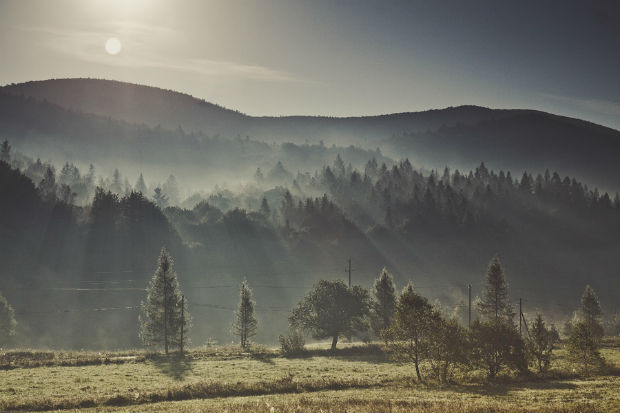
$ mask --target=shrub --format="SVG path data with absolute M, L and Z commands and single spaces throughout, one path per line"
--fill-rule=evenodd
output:
M 305 341 L 303 334 L 301 331 L 293 329 L 289 331 L 286 335 L 280 335 L 279 340 L 281 349 L 281 353 L 286 356 L 287 355 L 293 355 L 298 354 L 304 351 Z

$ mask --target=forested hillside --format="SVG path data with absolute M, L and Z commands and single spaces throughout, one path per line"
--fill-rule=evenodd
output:
M 458 308 L 462 319 L 468 283 L 478 295 L 488 259 L 498 253 L 504 263 L 514 300 L 522 298 L 529 312 L 540 308 L 560 322 L 570 315 L 566 301 L 574 302 L 588 282 L 598 291 L 606 312 L 617 312 L 619 259 L 615 252 L 620 246 L 618 196 L 599 192 L 575 179 L 547 171 L 513 176 L 510 172 L 489 170 L 483 163 L 471 171 L 446 170 L 425 172 L 405 160 L 389 166 L 371 158 L 362 169 L 355 168 L 343 154 L 316 172 L 292 174 L 277 164 L 264 173 L 257 171 L 242 188 L 197 192 L 185 200 L 177 191 L 188 184 L 181 179 L 174 185 L 146 189 L 147 174 L 130 185 L 122 169 L 111 176 L 98 176 L 94 169 L 85 173 L 67 162 L 62 168 L 11 151 L 0 166 L 0 226 L 2 233 L 0 260 L 4 265 L 1 289 L 16 309 L 20 340 L 31 345 L 124 347 L 137 345 L 137 310 L 162 245 L 173 255 L 180 282 L 196 320 L 190 338 L 198 345 L 210 338 L 227 342 L 239 284 L 245 277 L 254 289 L 260 328 L 257 341 L 271 343 L 285 329 L 291 307 L 317 279 L 346 279 L 345 266 L 351 256 L 353 282 L 368 288 L 384 266 L 394 274 L 398 289 L 411 280 L 428 297 L 439 300 L 445 308 Z M 167 207 L 169 197 L 177 198 Z
M 249 136 L 208 134 L 201 132 L 186 132 L 179 124 L 172 129 L 135 124 L 102 116 L 70 110 L 49 102 L 21 96 L 12 96 L 0 91 L 0 138 L 9 140 L 14 148 L 33 156 L 61 163 L 67 161 L 85 166 L 92 164 L 104 169 L 121 168 L 129 174 L 148 173 L 154 178 L 162 180 L 172 173 L 196 189 L 211 188 L 214 184 L 235 183 L 251 175 L 258 166 L 266 172 L 279 160 L 294 172 L 312 170 L 319 168 L 340 153 L 345 154 L 350 161 L 360 166 L 373 156 L 382 161 L 390 162 L 378 149 L 366 150 L 358 146 L 338 147 L 322 143 L 310 144 L 278 143 L 253 140 Z
M 613 191 L 620 191 L 620 171 L 617 155 L 620 151 L 620 131 L 584 121 L 532 110 L 491 109 L 477 106 L 463 106 L 424 111 L 344 118 L 313 116 L 253 117 L 174 91 L 102 79 L 54 79 L 8 85 L 0 88 L 0 133 L 12 140 L 19 148 L 38 156 L 46 152 L 65 160 L 93 162 L 115 157 L 157 169 L 157 165 L 182 160 L 185 165 L 198 163 L 212 172 L 225 170 L 230 163 L 242 171 L 246 165 L 260 166 L 265 157 L 300 166 L 299 170 L 313 170 L 334 159 L 336 152 L 316 160 L 316 152 L 324 151 L 321 146 L 355 147 L 373 151 L 377 148 L 393 159 L 409 158 L 417 165 L 430 169 L 448 166 L 470 170 L 484 160 L 490 167 L 515 171 L 552 169 L 564 175 L 579 176 L 584 183 Z M 295 150 L 281 154 L 278 146 L 284 143 L 292 143 Z M 54 103 L 54 108 L 31 107 L 34 101 Z M 355 164 L 371 158 L 360 152 L 358 160 L 348 157 Z M 73 111 L 70 115 L 58 113 L 59 107 Z M 238 179 L 237 175 L 221 174 L 221 178 Z M 194 167 L 187 175 L 199 173 L 201 169 Z M 115 145 L 96 145 L 104 140 Z M 77 113 L 94 115 L 84 119 Z

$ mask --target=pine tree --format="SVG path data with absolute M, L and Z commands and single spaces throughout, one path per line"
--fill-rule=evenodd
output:
M 583 321 L 579 321 L 573 325 L 569 339 L 567 348 L 568 352 L 568 359 L 572 362 L 581 366 L 586 376 L 590 374 L 592 367 L 597 367 L 603 365 L 603 360 L 599 352 L 599 345 L 590 328 L 587 323 Z
M 334 173 L 335 173 L 337 177 L 343 177 L 345 173 L 345 166 L 340 154 L 337 154 L 337 156 L 334 162 L 333 167 Z
M 500 260 L 496 255 L 489 263 L 486 278 L 486 288 L 483 296 L 477 305 L 477 310 L 483 318 L 489 321 L 504 319 L 512 322 L 514 315 L 508 295 L 508 286 L 506 282 Z
M 249 346 L 249 338 L 254 336 L 256 333 L 257 325 L 257 321 L 254 315 L 254 302 L 252 299 L 252 291 L 249 287 L 247 280 L 244 280 L 241 286 L 240 295 L 240 300 L 238 308 L 235 315 L 235 320 L 233 324 L 233 328 L 234 334 L 240 338 L 241 347 L 246 348 Z
M 144 194 L 142 195 L 146 194 L 147 188 L 142 174 L 141 172 L 135 185 L 135 191 Z
M 38 187 L 43 196 L 47 199 L 51 200 L 55 199 L 57 186 L 56 185 L 56 180 L 54 168 L 51 166 L 47 166 L 43 178 L 40 182 Z
M 184 300 L 178 282 L 177 275 L 173 268 L 173 261 L 166 249 L 162 248 L 158 261 L 158 266 L 150 282 L 147 292 L 147 299 L 141 303 L 142 313 L 139 318 L 140 326 L 140 337 L 146 346 L 158 346 L 163 345 L 167 355 L 169 351 L 169 347 L 174 346 L 180 347 L 185 343 L 181 341 L 187 333 L 190 318 L 187 308 L 187 300 Z
M 118 195 L 122 194 L 122 186 L 121 175 L 117 168 L 115 169 L 113 173 L 113 180 L 110 188 L 112 192 Z
M 581 315 L 591 331 L 595 339 L 600 339 L 603 335 L 603 329 L 601 321 L 602 313 L 600 302 L 596 294 L 589 284 L 585 288 L 581 298 L 581 307 L 580 311 Z
M 180 194 L 177 181 L 175 176 L 171 174 L 168 178 L 164 184 L 162 189 L 167 196 L 168 200 L 171 205 L 177 205 L 180 201 Z
M 4 161 L 8 163 L 10 162 L 10 157 L 11 159 L 10 153 L 11 147 L 8 142 L 9 141 L 5 139 L 0 146 L 0 161 Z
M 396 298 L 395 287 L 392 276 L 388 271 L 384 267 L 379 277 L 375 281 L 373 290 L 375 298 L 374 306 L 374 311 L 376 318 L 374 328 L 377 335 L 380 335 L 383 330 L 389 327 L 393 319 L 396 305 Z
M 163 193 L 161 188 L 157 186 L 154 190 L 154 192 L 153 199 L 155 203 L 160 209 L 165 209 L 168 205 L 168 200 L 167 196 Z
M 470 339 L 472 346 L 472 362 L 487 369 L 489 378 L 493 379 L 505 365 L 523 371 L 527 370 L 527 363 L 525 351 L 525 344 L 519 334 L 513 322 L 514 313 L 508 297 L 508 290 L 500 260 L 496 255 L 489 263 L 486 278 L 486 286 L 483 296 L 477 304 L 477 309 L 482 319 L 474 322 L 470 329 Z
M 14 316 L 14 311 L 12 307 L 5 298 L 0 291 L 0 347 L 6 345 L 10 337 L 14 336 L 17 323 Z
M 87 185 L 90 187 L 93 185 L 94 185 L 95 177 L 95 169 L 93 164 L 90 164 L 89 166 L 89 170 L 86 176 L 85 175 Z

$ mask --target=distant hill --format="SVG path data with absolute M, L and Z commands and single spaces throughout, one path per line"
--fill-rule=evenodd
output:
M 309 138 L 316 141 L 330 136 L 336 138 L 340 135 L 366 137 L 406 132 L 420 132 L 446 125 L 475 123 L 482 120 L 505 116 L 510 111 L 500 111 L 474 106 L 467 106 L 414 113 L 402 113 L 373 116 L 341 118 L 318 116 L 252 117 L 182 93 L 153 87 L 102 79 L 54 79 L 8 85 L 0 88 L 5 93 L 30 97 L 51 102 L 72 110 L 95 114 L 135 123 L 174 129 L 180 126 L 188 132 L 199 131 L 209 134 L 217 133 L 234 136 L 238 134 L 251 133 L 258 138 L 273 138 L 292 141 Z
M 248 117 L 240 113 L 178 92 L 151 87 L 115 81 L 94 79 L 55 79 L 57 80 L 35 81 L 10 85 L 0 89 L 6 93 L 24 96 L 55 103 L 71 110 L 105 116 L 132 123 L 142 124 L 154 127 L 160 126 L 169 129 L 175 129 L 180 126 L 187 131 L 203 131 L 207 133 L 228 130 Z
M 0 88 L 0 140 L 7 139 L 14 149 L 33 157 L 62 164 L 67 161 L 87 166 L 91 163 L 104 173 L 119 168 L 129 175 L 137 177 L 141 172 L 155 180 L 163 180 L 171 173 L 183 181 L 188 189 L 199 190 L 216 184 L 231 183 L 252 179 L 257 168 L 261 168 L 266 174 L 280 162 L 287 168 L 291 179 L 298 172 L 315 171 L 332 162 L 339 154 L 355 166 L 361 167 L 371 158 L 390 164 L 391 160 L 375 150 L 364 150 L 358 147 L 348 147 L 284 143 L 275 145 L 252 139 L 237 137 L 232 138 L 201 133 L 187 133 L 181 128 L 171 129 L 148 126 L 65 108 L 57 104 L 20 95 L 6 94 Z
M 0 88 L 3 93 L 48 101 L 73 110 L 128 122 L 177 131 L 181 127 L 184 133 L 197 132 L 231 138 L 239 136 L 269 143 L 275 142 L 318 143 L 323 140 L 326 145 L 346 146 L 353 144 L 370 149 L 380 148 L 383 153 L 396 159 L 408 157 L 420 165 L 430 168 L 441 168 L 445 165 L 468 169 L 473 167 L 483 160 L 492 167 L 500 169 L 543 171 L 547 167 L 558 171 L 564 175 L 576 175 L 591 185 L 614 191 L 620 190 L 620 131 L 584 121 L 531 110 L 492 109 L 474 106 L 463 106 L 422 112 L 341 118 L 316 116 L 253 117 L 174 91 L 114 81 L 93 79 L 59 79 L 13 84 Z

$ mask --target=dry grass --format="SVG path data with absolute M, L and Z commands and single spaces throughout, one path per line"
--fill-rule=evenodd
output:
M 619 410 L 620 398 L 617 393 L 618 379 L 605 378 L 597 380 L 562 383 L 551 383 L 542 387 L 528 386 L 492 386 L 488 387 L 452 386 L 448 387 L 419 385 L 415 386 L 378 387 L 366 389 L 333 390 L 299 394 L 284 394 L 248 397 L 239 397 L 191 400 L 175 402 L 165 402 L 127 407 L 103 407 L 85 410 L 111 412 L 132 411 L 165 412 L 263 412 L 267 413 L 286 412 L 498 412 L 611 412 Z
M 563 349 L 556 350 L 551 371 L 542 376 L 516 377 L 507 373 L 494 383 L 487 383 L 482 371 L 458 371 L 455 377 L 456 384 L 445 386 L 427 379 L 424 383 L 413 382 L 411 365 L 394 364 L 378 345 L 347 345 L 335 352 L 319 346 L 311 347 L 299 358 L 282 358 L 276 351 L 258 347 L 246 352 L 234 347 L 207 347 L 194 350 L 184 357 L 168 357 L 143 351 L 99 353 L 25 352 L 11 352 L 0 354 L 0 360 L 11 368 L 0 372 L 0 411 L 60 410 L 145 411 L 454 411 L 480 412 L 493 411 L 620 411 L 620 348 L 615 341 L 601 351 L 610 366 L 596 377 L 582 378 L 565 359 Z

